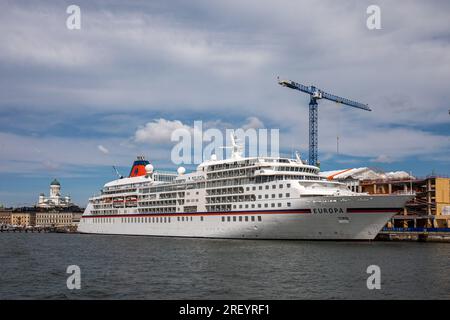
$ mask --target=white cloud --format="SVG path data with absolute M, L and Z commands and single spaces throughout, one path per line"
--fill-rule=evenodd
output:
M 86 167 L 102 165 L 108 165 L 98 148 L 103 145 L 119 145 L 122 139 L 100 139 L 78 138 L 56 137 L 43 137 L 27 136 L 0 132 L 0 138 L 3 148 L 8 152 L 0 152 L 0 172 L 38 173 L 43 174 L 50 172 L 57 171 L 65 175 L 72 173 L 81 167 Z M 111 156 L 111 164 L 128 164 L 134 157 L 133 152 L 124 148 L 117 148 Z
M 319 4 L 305 0 L 296 2 L 222 1 L 215 2 L 193 1 L 187 11 L 183 3 L 152 5 L 133 7 L 118 4 L 101 6 L 101 10 L 87 2 L 81 1 L 83 25 L 80 31 L 68 31 L 64 24 L 65 11 L 50 2 L 41 2 L 32 9 L 11 1 L 0 14 L 2 23 L 0 63 L 12 68 L 11 76 L 5 75 L 6 82 L 0 88 L 3 106 L 25 106 L 55 109 L 66 105 L 93 110 L 145 110 L 173 112 L 197 111 L 239 115 L 245 109 L 245 117 L 255 114 L 290 122 L 290 110 L 306 99 L 279 87 L 275 80 L 277 73 L 301 82 L 317 85 L 333 92 L 369 103 L 374 109 L 373 124 L 403 122 L 415 123 L 443 123 L 440 108 L 447 102 L 446 83 L 450 82 L 449 42 L 445 42 L 448 22 L 446 10 L 436 10 L 437 6 L 448 5 L 416 1 L 407 6 L 409 14 L 404 14 L 402 4 L 380 2 L 383 13 L 383 31 L 369 32 L 365 23 L 367 3 L 363 1 L 352 7 L 325 0 Z M 308 13 L 311 6 L 321 14 L 321 23 Z M 421 79 L 428 79 L 426 90 Z
M 255 117 L 251 117 L 247 118 L 247 123 L 246 123 L 241 127 L 246 130 L 247 129 L 251 128 L 253 129 L 264 128 L 264 124 L 259 118 Z
M 51 2 L 40 1 L 31 8 L 18 2 L 8 2 L 0 12 L 2 23 L 0 61 L 2 72 L 0 78 L 0 107 L 23 119 L 32 111 L 50 117 L 48 122 L 66 124 L 74 113 L 96 117 L 98 113 L 109 114 L 118 109 L 134 119 L 113 119 L 109 125 L 98 129 L 105 135 L 133 136 L 134 145 L 126 147 L 127 139 L 97 139 L 54 138 L 36 139 L 17 135 L 13 137 L 17 143 L 24 142 L 28 149 L 24 151 L 0 138 L 1 154 L 35 156 L 43 163 L 53 156 L 53 149 L 61 152 L 45 167 L 103 162 L 98 144 L 109 146 L 111 158 L 124 160 L 139 149 L 144 150 L 169 141 L 171 130 L 189 127 L 184 119 L 194 115 L 227 119 L 227 123 L 221 121 L 205 123 L 204 127 L 212 126 L 238 128 L 242 119 L 247 119 L 242 127 L 260 127 L 267 123 L 280 128 L 281 143 L 288 148 L 307 150 L 308 138 L 308 96 L 276 85 L 276 75 L 284 76 L 305 84 L 314 84 L 330 92 L 367 103 L 374 109 L 372 113 L 337 107 L 332 103 L 321 100 L 319 110 L 319 152 L 335 154 L 337 133 L 340 133 L 340 153 L 352 156 L 365 156 L 375 159 L 381 155 L 393 161 L 417 155 L 432 157 L 449 151 L 448 138 L 443 134 L 431 134 L 419 128 L 447 122 L 448 84 L 450 80 L 450 62 L 448 34 L 448 2 L 411 1 L 407 6 L 394 2 L 380 1 L 384 29 L 374 32 L 367 30 L 365 22 L 368 1 L 349 1 L 343 5 L 334 1 L 295 1 L 263 2 L 255 0 L 243 1 L 194 1 L 187 8 L 184 2 L 140 4 L 136 7 L 118 3 L 97 5 L 87 1 L 80 1 L 82 12 L 82 30 L 70 31 L 65 28 L 66 9 Z M 142 111 L 154 112 L 161 117 L 175 117 L 183 121 L 159 120 L 147 123 L 134 132 Z M 310 12 L 310 7 L 320 14 L 320 22 Z M 14 128 L 28 130 L 29 126 L 19 123 Z M 76 155 L 66 147 L 75 144 Z M 65 159 L 65 154 L 73 155 L 73 160 Z M 55 110 L 59 111 L 59 118 L 54 118 Z M 13 159 L 2 155 L 1 159 Z
M 190 133 L 193 129 L 186 125 L 184 125 L 180 120 L 172 120 L 174 121 L 163 119 L 161 118 L 152 122 L 148 122 L 145 126 L 141 127 L 136 130 L 134 138 L 135 142 L 142 143 L 154 143 L 158 144 L 165 143 L 169 143 L 173 132 L 178 129 L 187 129 Z
M 385 163 L 390 163 L 394 161 L 391 159 L 392 158 L 386 155 L 382 154 L 380 155 L 375 158 L 371 160 L 372 162 Z
M 109 150 L 105 147 L 102 145 L 98 145 L 97 147 L 99 151 L 103 153 L 104 154 L 109 154 Z

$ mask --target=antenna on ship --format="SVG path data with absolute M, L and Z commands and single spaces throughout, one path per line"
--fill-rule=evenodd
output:
M 302 163 L 304 162 L 302 160 L 300 154 L 296 149 L 295 154 L 295 155 L 297 162 Z
M 123 179 L 124 177 L 124 176 L 120 174 L 116 167 L 114 165 L 112 166 L 115 172 L 119 179 Z
M 243 146 L 237 143 L 240 140 L 236 138 L 238 137 L 232 133 L 231 135 L 230 133 L 231 142 L 231 146 L 224 146 L 220 148 L 227 149 L 232 149 L 232 153 L 231 158 L 236 159 L 242 158 L 242 156 Z
M 232 147 L 231 145 L 232 151 L 232 158 L 241 158 L 242 156 L 243 145 L 238 144 L 239 139 L 233 134 L 230 135 L 231 139 Z

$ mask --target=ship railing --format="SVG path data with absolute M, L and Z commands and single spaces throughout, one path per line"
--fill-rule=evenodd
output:
M 413 191 L 409 190 L 398 190 L 393 192 L 390 194 L 399 195 L 416 195 L 416 193 L 413 189 Z
M 450 232 L 450 228 L 436 228 L 432 227 L 430 228 L 424 227 L 419 227 L 411 228 L 413 227 L 403 228 L 395 227 L 391 228 L 385 227 L 381 230 L 387 232 Z

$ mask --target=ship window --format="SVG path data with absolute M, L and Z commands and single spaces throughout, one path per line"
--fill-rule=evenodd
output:
M 262 197 L 262 195 L 258 195 L 258 199 L 261 199 Z
M 266 185 L 265 189 L 269 189 L 269 185 Z
M 290 197 L 290 193 L 286 193 L 286 197 Z
M 203 216 L 202 217 L 201 215 L 200 220 L 203 221 Z
M 182 217 L 182 221 L 184 221 L 184 217 Z
M 255 204 L 252 204 L 251 207 L 254 208 L 255 208 Z
M 272 198 L 275 198 L 277 196 L 274 194 L 272 194 Z
M 278 203 L 278 207 L 281 207 L 283 205 L 280 203 Z
M 269 196 L 268 194 L 265 194 L 265 195 L 266 200 Z
M 222 222 L 225 222 L 225 218 L 226 217 L 222 216 Z
M 254 192 L 256 189 L 255 185 L 252 189 Z
M 242 208 L 242 205 L 239 205 L 239 208 Z
M 190 221 L 194 220 L 193 219 L 192 215 L 190 218 Z
M 229 215 L 227 218 L 228 223 L 229 222 L 231 221 L 231 217 Z
M 242 216 L 239 216 L 239 222 L 242 222 Z
M 291 186 L 291 184 L 289 182 L 287 185 L 287 188 L 290 188 Z
M 271 207 L 275 207 L 275 203 L 271 203 Z
M 248 216 L 245 216 L 245 221 L 248 222 Z
M 259 190 L 262 190 L 262 186 L 259 186 Z
M 291 207 L 291 203 L 289 201 L 287 204 L 288 207 Z
M 236 205 L 233 205 L 233 208 L 236 209 Z
M 251 216 L 251 221 L 254 222 L 255 220 L 255 216 Z
M 258 221 L 262 221 L 262 217 L 260 216 L 258 216 Z
M 258 204 L 258 208 L 261 208 L 261 204 Z
M 246 187 L 246 191 L 249 191 L 250 189 L 250 187 Z
M 168 218 L 164 217 L 164 223 L 168 222 L 167 221 L 167 219 Z
M 235 223 L 236 220 L 236 216 L 233 216 L 233 220 Z
M 267 202 L 266 204 L 265 202 L 264 207 L 266 207 L 267 209 L 268 205 Z
M 249 207 L 247 203 L 245 206 L 245 208 L 248 208 Z
M 276 189 L 276 185 L 272 185 L 272 189 Z
M 280 189 L 283 188 L 283 184 L 280 184 L 279 187 Z

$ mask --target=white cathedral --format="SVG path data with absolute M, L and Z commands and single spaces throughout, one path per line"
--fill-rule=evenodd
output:
M 72 205 L 70 196 L 61 196 L 61 186 L 59 182 L 55 179 L 51 182 L 50 187 L 50 192 L 49 197 L 46 197 L 44 193 L 40 193 L 39 200 L 37 206 L 41 208 L 64 207 L 68 207 Z

